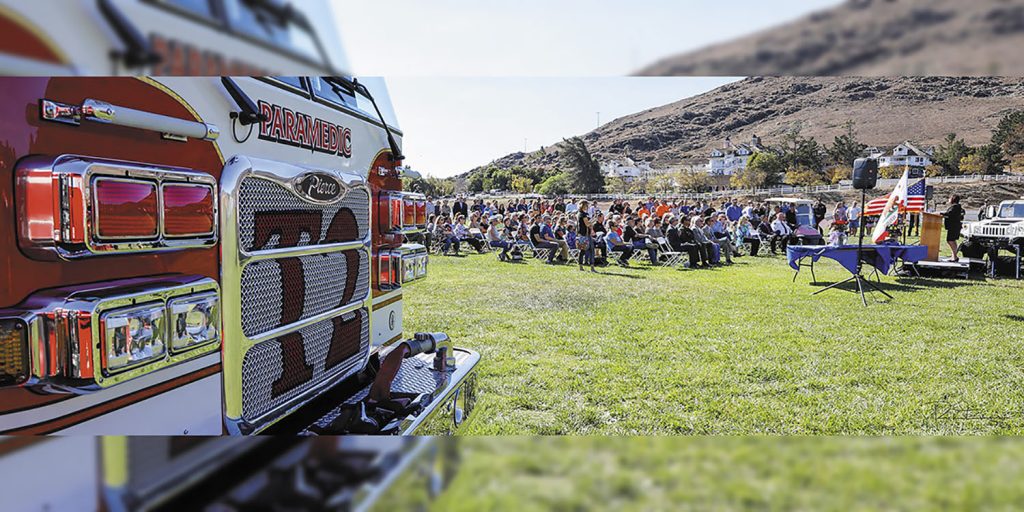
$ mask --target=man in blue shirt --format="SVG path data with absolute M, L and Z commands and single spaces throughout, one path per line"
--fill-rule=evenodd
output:
M 729 221 L 733 222 L 737 222 L 743 214 L 742 209 L 734 201 L 730 201 L 725 209 L 725 213 Z
M 550 216 L 546 214 L 542 218 L 542 222 L 537 223 L 531 228 L 530 233 L 531 240 L 535 248 L 548 250 L 548 254 L 547 263 L 552 265 L 560 247 L 550 225 Z
M 609 253 L 614 252 L 620 252 L 621 254 L 617 262 L 621 266 L 626 267 L 630 266 L 628 262 L 634 252 L 633 246 L 625 242 L 616 230 L 617 224 L 613 221 L 609 221 L 608 226 L 608 231 L 605 236 L 605 240 Z

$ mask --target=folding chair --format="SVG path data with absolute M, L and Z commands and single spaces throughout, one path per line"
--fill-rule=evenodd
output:
M 432 254 L 441 254 L 443 246 L 443 242 L 441 240 L 433 239 L 429 248 L 429 252 Z
M 659 257 L 664 256 L 667 258 L 664 264 L 667 266 L 676 266 L 683 257 L 683 253 L 673 250 L 665 237 L 660 237 L 656 239 L 659 246 Z
M 549 254 L 550 249 L 537 248 L 531 240 L 521 240 L 516 243 L 530 248 L 533 253 L 534 258 L 539 259 L 546 259 Z
M 572 246 L 569 250 L 569 257 L 570 261 L 578 261 L 580 253 L 581 253 L 580 249 L 579 249 L 574 246 Z

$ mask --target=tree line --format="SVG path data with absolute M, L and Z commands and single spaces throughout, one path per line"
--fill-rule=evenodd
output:
M 850 178 L 853 161 L 862 156 L 867 146 L 858 139 L 855 123 L 847 120 L 843 134 L 835 137 L 831 146 L 824 147 L 812 138 L 802 136 L 798 125 L 786 133 L 780 146 L 772 151 L 757 153 L 751 157 L 745 169 L 732 177 L 730 184 L 737 188 L 760 188 L 776 185 L 810 186 L 836 183 Z M 995 174 L 1003 172 L 1024 172 L 1024 111 L 1015 111 L 1005 115 L 994 130 L 989 143 L 972 147 L 954 133 L 949 133 L 929 158 L 932 163 L 924 169 L 926 176 L 943 176 L 973 174 Z M 880 173 L 883 178 L 895 178 L 903 174 L 904 166 L 881 168 Z

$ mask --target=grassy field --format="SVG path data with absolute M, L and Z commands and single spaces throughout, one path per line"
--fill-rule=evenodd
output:
M 1021 510 L 1024 506 L 1024 439 L 981 438 L 677 437 L 627 438 L 591 437 L 482 437 L 462 439 L 463 468 L 434 507 L 438 511 L 520 510 L 586 511 L 593 510 L 637 511 L 674 510 L 830 510 L 841 511 L 884 510 Z
M 598 434 L 621 435 L 676 434 L 1024 434 L 1024 284 L 1010 280 L 970 281 L 883 278 L 883 286 L 896 300 L 862 307 L 856 294 L 834 290 L 813 298 L 809 275 L 801 275 L 795 284 L 783 257 L 740 258 L 736 265 L 701 272 L 635 265 L 632 269 L 607 268 L 596 274 L 579 272 L 574 266 L 546 266 L 535 260 L 516 265 L 499 263 L 492 254 L 463 257 L 432 257 L 429 278 L 406 289 L 406 330 L 445 330 L 461 345 L 481 352 L 480 397 L 475 412 L 460 434 Z M 828 261 L 817 266 L 819 280 L 832 283 L 849 275 L 836 264 Z

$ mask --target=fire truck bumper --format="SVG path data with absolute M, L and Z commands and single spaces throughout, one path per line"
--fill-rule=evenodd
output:
M 445 371 L 434 370 L 434 354 L 421 354 L 404 360 L 391 386 L 391 393 L 417 397 L 418 404 L 422 404 L 414 414 L 398 417 L 381 427 L 382 433 L 398 435 L 451 435 L 467 420 L 473 411 L 477 396 L 477 367 L 481 355 L 471 350 L 456 348 L 451 352 L 455 359 L 455 366 Z M 317 434 L 331 431 L 331 427 L 346 408 L 357 407 L 367 397 L 371 385 L 367 385 L 340 405 L 332 409 L 307 428 L 304 434 Z M 389 350 L 385 350 L 381 357 L 385 357 Z

